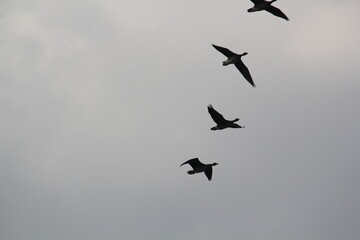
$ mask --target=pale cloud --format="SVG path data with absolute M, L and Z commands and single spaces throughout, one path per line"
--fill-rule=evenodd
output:
M 357 7 L 352 4 L 347 4 L 341 5 L 338 3 L 332 5 L 324 4 L 312 4 L 312 7 L 300 15 L 302 18 L 301 23 L 297 20 L 297 25 L 291 33 L 289 51 L 293 55 L 302 60 L 303 63 L 314 64 L 335 64 L 340 67 L 350 64 L 352 65 L 359 61 L 359 56 L 360 48 L 358 43 L 360 40 L 360 34 L 352 27 L 355 22 L 359 22 L 360 18 L 356 10 Z
M 266 13 L 247 14 L 246 9 L 252 6 L 252 2 L 230 1 L 226 3 L 215 1 L 182 2 L 176 1 L 100 1 L 49 1 L 2 1 L 0 31 L 0 88 L 1 134 L 0 139 L 1 239 L 207 239 L 340 239 L 358 239 L 359 205 L 360 196 L 357 190 L 359 179 L 358 146 L 360 113 L 355 103 L 359 102 L 358 86 L 359 36 L 356 29 L 359 18 L 355 11 L 358 2 L 323 1 L 319 3 L 279 1 L 275 3 L 290 17 L 289 23 Z M 248 51 L 245 61 L 258 87 L 252 89 L 235 68 L 221 66 L 225 57 L 211 48 L 211 43 L 222 45 L 237 52 Z M 206 110 L 208 103 L 227 116 L 239 117 L 245 128 L 238 131 L 211 132 L 213 122 Z M 189 176 L 186 168 L 178 166 L 184 161 L 197 156 L 204 162 L 217 162 L 211 183 L 201 173 Z

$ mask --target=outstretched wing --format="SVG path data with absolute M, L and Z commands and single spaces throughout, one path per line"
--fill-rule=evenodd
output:
M 252 77 L 248 69 L 245 65 L 241 60 L 240 60 L 235 63 L 236 68 L 237 68 L 241 73 L 248 82 L 254 87 L 256 87 L 256 86 L 253 81 Z
M 211 45 L 217 50 L 223 54 L 227 57 L 228 57 L 228 58 L 233 56 L 236 55 L 236 54 L 229 50 L 229 49 L 214 45 L 214 44 Z
M 267 8 L 266 7 L 266 11 L 267 11 L 278 17 L 282 18 L 288 21 L 289 21 L 289 18 L 279 9 L 271 5 Z
M 215 123 L 220 124 L 224 124 L 222 123 L 226 122 L 225 118 L 218 112 L 211 106 L 213 105 L 209 105 L 208 107 L 208 111 Z
M 198 158 L 194 158 L 192 159 L 191 159 L 185 162 L 180 165 L 181 166 L 185 164 L 189 164 L 193 169 L 196 169 L 204 166 L 204 164 L 200 162 Z
M 212 179 L 212 167 L 208 167 L 210 168 L 207 168 L 204 172 L 209 181 Z

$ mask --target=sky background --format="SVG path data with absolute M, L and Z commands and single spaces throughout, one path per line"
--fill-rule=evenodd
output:
M 360 236 L 360 17 L 358 0 L 278 1 L 274 3 L 290 18 L 289 22 L 265 12 L 246 13 L 254 5 L 248 0 L 208 0 L 186 1 L 162 0 L 145 1 L 127 0 L 114 1 L 72 0 L 55 1 L 35 0 L 0 0 L 0 240 L 93 240 L 97 239 L 150 240 L 216 240 L 220 239 L 273 240 L 358 240 Z M 211 43 L 226 47 L 237 53 L 248 52 L 243 58 L 257 86 L 253 88 L 233 66 L 222 67 L 224 56 L 211 47 Z M 215 125 L 206 110 L 209 103 L 229 120 L 239 117 L 244 129 L 209 130 Z M 213 180 L 209 182 L 203 174 L 188 175 L 189 166 L 178 167 L 182 163 L 195 156 L 205 163 L 219 162 L 213 172 Z

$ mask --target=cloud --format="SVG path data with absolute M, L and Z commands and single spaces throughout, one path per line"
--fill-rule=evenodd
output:
M 217 239 L 221 238 L 268 239 L 338 239 L 342 236 L 357 240 L 359 212 L 355 210 L 360 199 L 356 190 L 358 179 L 358 124 L 360 115 L 355 105 L 358 101 L 358 35 L 354 29 L 358 19 L 354 11 L 357 2 L 331 2 L 290 4 L 282 0 L 281 6 L 291 19 L 289 23 L 265 13 L 247 14 L 246 9 L 252 3 L 205 1 L 191 3 L 159 0 L 154 2 L 106 1 L 99 3 L 84 1 L 46 2 L 2 1 L 0 36 L 0 108 L 1 114 L 0 187 L 2 191 L 0 237 L 6 239 L 103 239 Z M 240 52 L 250 52 L 244 59 L 258 87 L 254 90 L 232 66 L 222 67 L 223 56 L 210 47 L 212 42 Z M 238 131 L 223 131 L 215 133 L 209 130 L 214 124 L 206 110 L 209 103 L 225 114 L 238 118 L 247 127 Z M 201 174 L 188 175 L 180 163 L 197 156 L 204 162 L 218 162 L 211 183 Z

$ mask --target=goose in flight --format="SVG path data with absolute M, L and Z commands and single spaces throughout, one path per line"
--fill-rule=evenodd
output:
M 223 47 L 217 46 L 213 44 L 212 45 L 213 47 L 224 55 L 228 58 L 227 60 L 223 61 L 223 66 L 226 66 L 230 64 L 234 64 L 235 66 L 241 73 L 248 82 L 254 87 L 255 87 L 255 85 L 248 69 L 243 62 L 242 63 L 241 57 L 246 55 L 249 53 L 245 52 L 242 54 L 238 54 L 234 53 L 228 49 Z
M 204 172 L 209 181 L 211 180 L 212 176 L 212 166 L 214 166 L 218 165 L 218 163 L 206 164 L 201 163 L 198 158 L 193 158 L 181 164 L 180 167 L 185 164 L 189 164 L 193 169 L 193 170 L 188 171 L 188 174 L 193 174 L 197 173 Z
M 240 121 L 239 120 L 239 118 L 237 118 L 233 120 L 227 120 L 218 112 L 211 106 L 213 105 L 209 105 L 208 107 L 208 111 L 214 121 L 217 125 L 217 126 L 211 128 L 211 130 L 221 130 L 227 128 L 243 128 L 246 126 L 240 126 L 234 122 Z
M 289 18 L 279 9 L 271 5 L 272 3 L 276 1 L 277 0 L 273 0 L 269 2 L 268 2 L 264 0 L 250 0 L 254 3 L 254 7 L 251 8 L 246 11 L 251 12 L 260 11 L 264 10 L 267 11 L 272 14 L 276 16 L 284 19 L 288 21 L 289 21 Z

